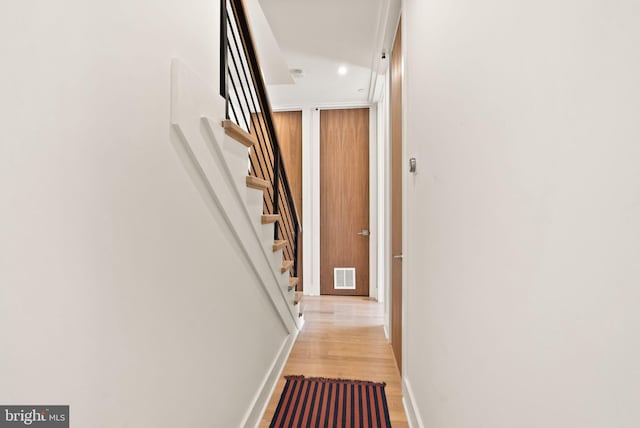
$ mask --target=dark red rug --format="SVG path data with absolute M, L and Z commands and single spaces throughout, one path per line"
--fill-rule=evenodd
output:
M 270 427 L 275 428 L 287 427 L 340 428 L 384 428 L 391 427 L 384 388 L 385 384 L 366 381 L 318 378 L 306 378 L 302 376 L 285 376 L 286 384 L 283 391 Z

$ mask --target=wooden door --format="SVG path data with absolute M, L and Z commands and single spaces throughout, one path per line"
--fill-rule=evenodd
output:
M 369 108 L 341 110 L 324 110 L 320 112 L 320 280 L 320 294 L 369 296 Z M 334 268 L 355 268 L 355 289 L 334 289 Z
M 287 112 L 277 112 L 273 113 L 273 119 L 276 132 L 281 149 L 283 159 L 283 163 L 288 177 L 300 222 L 302 222 L 303 213 L 302 210 L 302 111 L 289 111 Z M 302 292 L 304 287 L 302 263 L 302 234 L 300 234 L 298 242 L 298 256 L 297 271 L 298 281 L 297 290 Z
M 403 164 L 402 159 L 402 85 L 403 77 L 401 43 L 401 25 L 399 25 L 393 47 L 390 66 L 391 74 L 390 106 L 391 122 L 391 252 L 392 256 L 391 273 L 391 341 L 398 368 L 402 371 L 402 272 L 403 268 L 402 259 L 402 171 Z

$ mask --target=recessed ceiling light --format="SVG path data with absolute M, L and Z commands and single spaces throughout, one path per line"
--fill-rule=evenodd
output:
M 340 66 L 338 69 L 338 74 L 341 75 L 346 75 L 348 70 L 346 66 Z

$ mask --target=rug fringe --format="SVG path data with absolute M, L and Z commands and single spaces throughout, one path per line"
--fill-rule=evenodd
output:
M 313 377 L 306 377 L 303 375 L 289 375 L 285 376 L 285 380 L 303 380 L 316 381 L 326 383 L 349 383 L 363 385 L 381 386 L 384 387 L 386 386 L 386 382 L 375 382 L 371 381 L 357 380 L 337 378 Z

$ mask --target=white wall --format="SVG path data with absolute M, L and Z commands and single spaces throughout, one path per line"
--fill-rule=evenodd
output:
M 409 0 L 405 1 L 406 155 L 418 158 L 418 175 L 406 175 L 405 377 L 424 426 L 432 428 L 486 428 L 535 427 L 630 428 L 640 426 L 640 286 L 640 49 L 639 3 L 635 1 L 555 1 L 517 2 L 502 0 Z
M 0 49 L 3 68 L 0 84 L 0 307 L 0 402 L 4 404 L 71 404 L 72 426 L 109 427 L 202 427 L 239 425 L 288 334 L 219 212 L 209 210 L 185 168 L 169 136 L 170 58 L 179 57 L 215 88 L 218 84 L 219 1 L 189 0 L 157 2 L 138 0 L 98 2 L 68 1 L 4 1 L 0 10 Z

